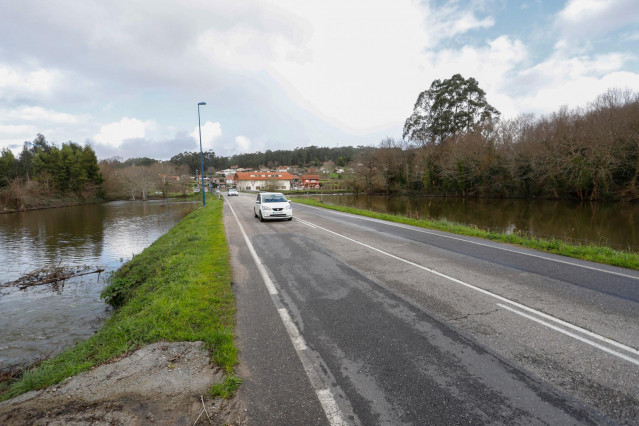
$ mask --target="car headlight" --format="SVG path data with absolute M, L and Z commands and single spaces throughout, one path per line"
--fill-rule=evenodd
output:
M 269 207 L 264 205 L 262 207 L 263 210 L 269 210 L 267 211 L 273 210 Z
M 291 208 L 291 206 L 289 205 L 287 205 L 283 208 L 286 210 L 290 210 Z

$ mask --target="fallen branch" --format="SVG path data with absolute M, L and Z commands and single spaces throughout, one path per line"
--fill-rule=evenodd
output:
M 103 272 L 105 268 L 84 266 L 58 266 L 46 267 L 39 269 L 24 275 L 17 280 L 0 285 L 2 287 L 16 286 L 21 290 L 34 286 L 49 284 L 57 284 L 65 281 L 69 279 L 90 274 L 99 273 Z

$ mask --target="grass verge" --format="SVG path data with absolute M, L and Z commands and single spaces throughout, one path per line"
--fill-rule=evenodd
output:
M 159 341 L 204 341 L 215 363 L 226 371 L 224 395 L 230 396 L 240 384 L 233 374 L 237 358 L 237 351 L 234 342 L 234 326 L 235 302 L 231 287 L 231 270 L 222 219 L 223 201 L 208 200 L 207 206 L 192 212 L 167 233 L 113 274 L 110 285 L 103 292 L 104 299 L 115 307 L 114 314 L 94 336 L 57 356 L 25 371 L 19 380 L 0 386 L 0 400 L 6 400 L 31 390 L 42 389 L 95 366 L 151 343 Z
M 404 216 L 380 213 L 361 209 L 322 203 L 324 202 L 311 199 L 291 199 L 295 202 L 374 218 L 426 228 L 449 232 L 457 234 L 481 238 L 525 247 L 550 253 L 622 267 L 639 270 L 639 254 L 629 251 L 622 251 L 603 246 L 593 245 L 572 244 L 558 239 L 546 239 L 517 234 L 507 234 L 484 230 L 477 227 L 443 220 L 414 219 Z

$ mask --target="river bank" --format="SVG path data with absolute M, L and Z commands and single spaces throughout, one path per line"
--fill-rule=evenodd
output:
M 90 204 L 96 204 L 105 202 L 105 199 L 95 196 L 83 197 L 76 194 L 65 194 L 61 195 L 56 195 L 32 197 L 16 200 L 10 205 L 4 203 L 0 203 L 0 214 L 5 214 L 23 212 L 28 211 L 54 208 L 74 206 Z
M 83 196 L 76 194 L 33 194 L 13 200 L 8 204 L 0 192 L 0 214 L 7 214 L 38 210 L 66 207 L 95 204 L 116 201 L 128 201 L 132 198 L 122 197 L 112 197 L 107 194 L 102 197 L 93 195 Z M 175 194 L 170 194 L 166 197 L 161 195 L 152 195 L 143 201 L 174 199 L 195 200 L 202 195 L 190 193 L 185 194 L 181 193 Z
M 211 382 L 208 395 L 231 395 L 240 382 L 233 374 L 237 358 L 233 338 L 235 305 L 232 291 L 229 258 L 222 221 L 222 201 L 210 200 L 205 208 L 200 208 L 186 217 L 167 233 L 117 271 L 103 294 L 104 299 L 115 307 L 115 312 L 93 336 L 56 357 L 25 371 L 18 380 L 0 384 L 0 400 L 6 400 L 33 390 L 41 390 L 65 381 L 70 377 L 131 353 L 150 344 L 160 342 L 201 342 L 216 369 L 223 373 L 224 380 Z M 86 406 L 86 399 L 75 401 L 78 407 Z M 7 402 L 0 405 L 0 411 L 8 409 Z
M 554 238 L 540 238 L 522 233 L 508 233 L 496 232 L 445 220 L 416 219 L 400 215 L 375 212 L 368 210 L 332 204 L 312 199 L 295 198 L 291 200 L 300 203 L 364 216 L 426 228 L 486 239 L 504 243 L 516 245 L 550 253 L 616 266 L 624 267 L 639 270 L 639 254 L 632 251 L 616 250 L 610 247 L 593 244 L 574 244 Z

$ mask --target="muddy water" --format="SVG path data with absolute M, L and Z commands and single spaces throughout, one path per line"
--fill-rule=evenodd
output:
M 63 287 L 55 290 L 45 285 L 22 290 L 12 287 L 0 287 L 0 368 L 19 365 L 56 353 L 78 341 L 89 337 L 109 315 L 109 311 L 99 296 L 105 285 L 107 276 L 170 229 L 184 216 L 201 204 L 190 202 L 150 201 L 144 202 L 129 201 L 0 215 L 0 285 L 17 279 L 24 274 L 43 267 L 59 264 L 73 266 L 85 265 L 105 267 L 105 272 L 76 278 L 66 281 Z

